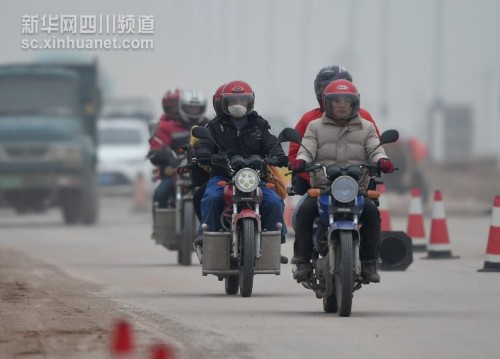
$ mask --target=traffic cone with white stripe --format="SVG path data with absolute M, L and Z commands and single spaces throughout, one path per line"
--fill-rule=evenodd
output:
M 388 208 L 388 204 L 387 204 L 385 196 L 383 195 L 386 191 L 386 188 L 384 184 L 379 184 L 378 189 L 381 195 L 379 198 L 379 208 L 381 220 L 381 231 L 392 231 L 392 229 L 390 215 Z
M 481 272 L 500 272 L 500 196 L 496 196 L 494 200 L 494 204 L 492 214 L 492 221 L 489 232 L 488 243 L 486 253 L 486 258 L 484 264 L 484 268 L 477 271 Z
M 411 239 L 412 243 L 413 251 L 426 251 L 427 242 L 425 234 L 424 219 L 423 214 L 422 205 L 419 188 L 412 188 L 412 197 L 410 203 L 408 219 L 407 228 L 406 232 Z
M 428 255 L 425 259 L 454 259 L 460 256 L 453 256 L 452 254 L 447 225 L 444 206 L 441 192 L 435 190 L 432 217 L 430 239 L 429 243 L 427 247 Z
M 292 215 L 295 208 L 295 204 L 290 196 L 286 196 L 288 197 L 285 200 L 285 205 L 284 212 L 283 216 L 288 230 L 288 233 L 291 233 L 293 231 L 292 220 Z

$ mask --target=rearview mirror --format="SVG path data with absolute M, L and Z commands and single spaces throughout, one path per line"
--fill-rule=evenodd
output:
M 399 133 L 397 130 L 391 129 L 383 132 L 380 138 L 380 144 L 385 144 L 392 143 L 396 142 L 399 138 Z
M 288 142 L 288 141 L 297 143 L 301 143 L 302 138 L 301 137 L 300 133 L 296 130 L 292 128 L 284 128 L 280 133 L 278 137 L 279 142 Z
M 211 138 L 210 133 L 208 129 L 204 127 L 196 126 L 198 127 L 194 127 L 191 132 L 192 136 L 199 139 L 206 139 L 210 140 Z

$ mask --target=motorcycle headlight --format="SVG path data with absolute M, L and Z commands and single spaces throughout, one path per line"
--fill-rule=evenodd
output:
M 343 203 L 347 203 L 353 201 L 357 196 L 359 187 L 357 181 L 351 177 L 347 176 L 340 176 L 332 183 L 331 188 L 331 192 L 334 198 L 338 201 Z
M 243 192 L 252 192 L 258 187 L 259 183 L 259 176 L 257 172 L 253 170 L 248 168 L 244 168 L 237 172 L 234 179 L 235 185 L 237 189 Z

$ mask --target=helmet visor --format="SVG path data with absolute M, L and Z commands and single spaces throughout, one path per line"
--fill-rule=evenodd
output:
M 183 104 L 182 106 L 182 110 L 186 115 L 191 116 L 201 116 L 205 111 L 205 106 L 201 105 L 187 104 Z
M 247 93 L 242 93 L 240 94 L 223 94 L 222 99 L 222 103 L 223 111 L 227 114 L 229 114 L 228 107 L 236 105 L 240 105 L 247 108 L 246 114 L 250 113 L 253 109 L 254 101 L 254 95 Z
M 357 115 L 359 107 L 359 95 L 352 93 L 340 93 L 342 94 L 334 93 L 325 94 L 323 107 L 326 113 L 331 117 L 341 119 L 348 119 L 353 117 Z

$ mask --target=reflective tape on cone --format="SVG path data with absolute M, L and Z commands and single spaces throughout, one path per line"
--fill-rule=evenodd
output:
M 379 209 L 381 220 L 381 230 L 384 231 L 391 231 L 392 229 L 390 214 L 388 209 L 388 205 L 385 197 L 384 194 L 386 191 L 385 185 L 381 184 L 378 187 L 378 188 L 381 194 L 379 198 Z
M 425 234 L 424 220 L 421 200 L 420 197 L 420 191 L 417 187 L 412 190 L 412 198 L 410 204 L 407 227 L 407 235 L 411 238 L 414 249 L 420 249 L 424 250 L 427 245 L 427 240 Z
M 492 213 L 492 219 L 488 237 L 488 241 L 484 265 L 484 268 L 478 271 L 491 271 L 500 272 L 500 196 L 496 196 L 494 201 L 494 205 Z

